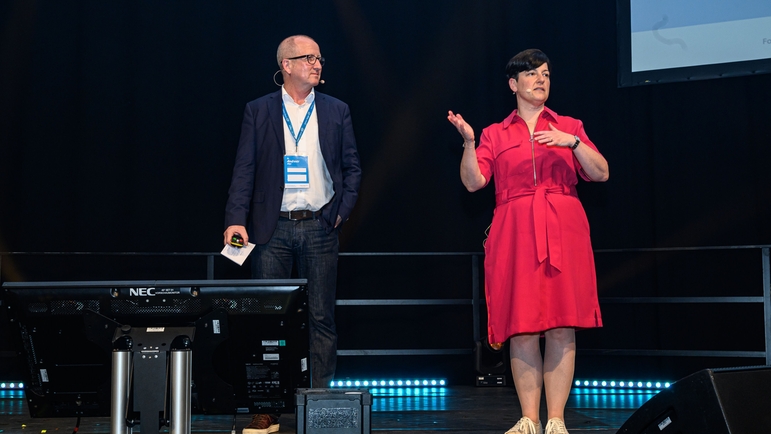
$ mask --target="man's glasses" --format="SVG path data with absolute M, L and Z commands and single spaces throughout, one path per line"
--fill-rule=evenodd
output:
M 323 66 L 325 62 L 325 58 L 321 56 L 317 56 L 310 54 L 306 55 L 304 55 L 288 58 L 286 59 L 288 60 L 292 60 L 305 59 L 310 65 L 314 65 L 318 60 L 322 66 Z

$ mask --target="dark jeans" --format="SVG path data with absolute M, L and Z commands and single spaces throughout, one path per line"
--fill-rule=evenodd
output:
M 258 279 L 283 279 L 292 278 L 293 263 L 297 267 L 297 278 L 308 279 L 310 328 L 311 386 L 317 388 L 328 388 L 334 377 L 336 366 L 337 334 L 334 320 L 339 242 L 336 229 L 327 234 L 319 220 L 291 221 L 280 217 L 276 229 L 271 239 L 265 245 L 256 245 L 252 255 L 252 277 Z

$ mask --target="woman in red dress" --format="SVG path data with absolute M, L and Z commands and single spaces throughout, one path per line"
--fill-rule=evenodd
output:
M 494 346 L 510 341 L 511 368 L 523 416 L 507 433 L 538 434 L 542 432 L 539 416 L 541 393 L 545 389 L 548 418 L 546 434 L 567 433 L 564 423 L 564 411 L 573 378 L 576 346 L 574 330 L 602 326 L 597 294 L 594 261 L 587 218 L 576 192 L 578 176 L 587 181 L 602 182 L 608 180 L 608 163 L 588 138 L 580 120 L 558 114 L 544 106 L 550 91 L 550 61 L 542 51 L 531 49 L 519 53 L 508 62 L 506 69 L 510 87 L 517 99 L 517 108 L 505 119 L 484 129 L 476 148 L 474 131 L 459 114 L 449 111 L 448 118 L 464 138 L 464 151 L 461 164 L 461 180 L 468 190 L 474 192 L 486 186 L 492 177 L 495 181 L 496 207 L 485 250 L 485 285 L 488 310 L 488 341 Z M 545 336 L 545 353 L 541 356 L 540 335 Z

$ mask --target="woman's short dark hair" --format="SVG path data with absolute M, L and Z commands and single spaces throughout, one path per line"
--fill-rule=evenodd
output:
M 552 69 L 551 64 L 547 56 L 541 51 L 537 49 L 527 49 L 517 54 L 508 61 L 506 68 L 506 73 L 507 77 L 516 79 L 520 72 L 533 70 L 538 68 L 546 62 L 549 72 Z

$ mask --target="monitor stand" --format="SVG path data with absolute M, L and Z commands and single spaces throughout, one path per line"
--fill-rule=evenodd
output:
M 192 355 L 191 346 L 196 327 L 149 327 L 133 328 L 127 325 L 123 325 L 115 331 L 115 337 L 113 341 L 111 391 L 111 434 L 131 434 L 135 420 L 129 420 L 129 408 L 139 412 L 140 432 L 145 433 L 159 432 L 161 426 L 169 426 L 171 434 L 191 434 L 191 381 Z M 128 401 L 133 398 L 133 405 Z

